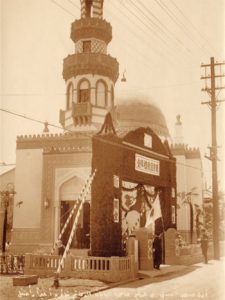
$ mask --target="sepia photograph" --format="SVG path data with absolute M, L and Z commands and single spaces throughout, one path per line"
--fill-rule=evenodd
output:
M 0 205 L 0 300 L 49 300 L 138 299 L 191 300 L 206 299 L 225 300 L 225 47 L 225 0 L 0 0 Z

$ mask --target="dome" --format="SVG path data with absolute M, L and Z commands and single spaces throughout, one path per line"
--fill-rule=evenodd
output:
M 163 138 L 170 139 L 170 136 L 164 115 L 158 107 L 152 103 L 148 103 L 144 101 L 138 99 L 130 98 L 132 99 L 127 99 L 121 103 L 117 105 L 116 109 L 117 129 L 118 133 L 124 133 L 139 127 L 150 127 L 159 137 Z

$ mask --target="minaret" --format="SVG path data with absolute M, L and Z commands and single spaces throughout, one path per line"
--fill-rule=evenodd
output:
M 65 129 L 76 131 L 94 131 L 99 129 L 103 123 L 106 113 L 114 108 L 114 86 L 117 80 L 119 67 L 118 63 L 116 59 L 107 54 L 107 46 L 112 38 L 112 28 L 110 24 L 103 19 L 103 0 L 81 0 L 81 18 L 73 22 L 71 28 L 71 38 L 75 45 L 75 53 L 66 57 L 63 64 L 63 77 L 66 83 L 66 109 L 60 111 L 60 122 Z
M 183 142 L 183 128 L 181 120 L 181 116 L 179 115 L 177 115 L 176 118 L 175 129 L 174 144 L 182 144 Z

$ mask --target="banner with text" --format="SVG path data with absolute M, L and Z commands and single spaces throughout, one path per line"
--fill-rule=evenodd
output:
M 157 160 L 153 159 L 140 155 L 136 153 L 135 156 L 135 170 L 138 171 L 158 176 L 160 175 L 160 162 Z

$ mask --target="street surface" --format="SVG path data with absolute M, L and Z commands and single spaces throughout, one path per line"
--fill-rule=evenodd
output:
M 195 300 L 202 299 L 225 300 L 225 259 L 218 261 L 210 260 L 208 265 L 201 263 L 190 266 L 183 271 L 176 274 L 170 274 L 153 278 L 146 278 L 117 287 L 100 292 L 92 295 L 88 295 L 81 299 L 89 300 L 98 299 L 112 300 L 117 299 L 123 300 L 124 299 L 128 300 L 135 299 L 159 299 L 174 300 L 183 299 L 187 300 L 190 299 Z

